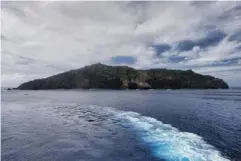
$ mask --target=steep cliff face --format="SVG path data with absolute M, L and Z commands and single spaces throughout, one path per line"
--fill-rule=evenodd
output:
M 91 88 L 112 89 L 151 89 L 149 88 L 158 89 L 179 89 L 183 88 L 204 89 L 213 88 L 211 89 L 222 88 L 229 88 L 227 84 L 222 80 L 211 76 L 201 75 L 194 72 L 190 70 L 186 71 L 176 70 L 159 69 L 141 70 L 136 70 L 132 68 L 125 66 L 110 66 L 98 63 L 78 69 L 66 72 L 46 78 L 38 79 L 21 84 L 17 89 L 28 89 L 32 90 L 45 89 L 72 89 L 76 88 L 87 89 Z

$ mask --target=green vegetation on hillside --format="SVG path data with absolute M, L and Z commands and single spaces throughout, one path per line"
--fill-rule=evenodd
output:
M 77 88 L 84 89 L 96 88 L 107 89 L 165 89 L 180 89 L 184 88 L 197 89 L 210 89 L 225 88 L 229 88 L 227 84 L 222 80 L 211 76 L 198 74 L 190 70 L 185 71 L 179 70 L 158 69 L 142 70 L 138 70 L 125 66 L 110 66 L 98 63 L 78 69 L 66 72 L 46 78 L 33 80 L 22 84 L 17 89 L 27 89 L 31 90 L 48 89 L 73 89 Z

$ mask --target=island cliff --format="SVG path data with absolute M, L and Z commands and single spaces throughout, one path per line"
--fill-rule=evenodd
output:
M 229 88 L 227 84 L 223 80 L 211 76 L 198 74 L 190 70 L 185 71 L 179 70 L 157 69 L 141 70 L 137 70 L 133 68 L 126 66 L 110 66 L 98 63 L 91 65 L 78 69 L 69 71 L 42 79 L 38 79 L 27 82 L 20 85 L 17 89 L 28 90 L 53 89 L 73 89 L 77 88 L 82 89 L 88 89 L 92 88 L 103 89 L 181 89 L 185 88 L 190 89 L 206 89 Z

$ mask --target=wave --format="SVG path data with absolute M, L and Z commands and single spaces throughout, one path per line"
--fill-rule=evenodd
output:
M 139 139 L 142 143 L 150 149 L 154 156 L 160 159 L 163 159 L 167 161 L 228 161 L 228 159 L 223 157 L 218 150 L 217 150 L 211 145 L 207 143 L 199 136 L 195 134 L 186 132 L 181 132 L 176 128 L 168 124 L 165 124 L 153 118 L 144 116 L 138 113 L 134 112 L 119 111 L 115 109 L 107 107 L 109 108 L 104 108 L 106 112 L 111 113 L 123 123 L 126 127 L 126 125 L 132 128 L 136 132 Z M 103 106 L 101 109 L 103 113 Z
M 162 160 L 169 161 L 226 161 L 230 160 L 224 157 L 223 157 L 217 149 L 213 146 L 205 142 L 203 138 L 193 133 L 183 132 L 174 127 L 169 124 L 165 124 L 158 120 L 154 118 L 148 117 L 135 112 L 126 111 L 122 111 L 109 107 L 104 107 L 93 105 L 81 105 L 81 108 L 75 108 L 79 105 L 73 104 L 72 106 L 68 105 L 64 106 L 67 113 L 71 107 L 76 110 L 75 113 L 78 113 L 77 110 L 86 111 L 92 115 L 90 116 L 97 117 L 101 116 L 115 121 L 117 124 L 121 124 L 123 127 L 128 128 L 134 132 L 138 138 L 137 139 L 148 148 L 149 148 L 153 156 Z M 71 118 L 75 118 L 72 115 L 71 113 Z

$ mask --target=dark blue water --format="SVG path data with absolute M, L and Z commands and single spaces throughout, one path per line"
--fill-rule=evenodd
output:
M 132 161 L 156 161 L 160 160 L 173 161 L 204 161 L 241 160 L 241 90 L 233 90 L 164 90 L 134 91 L 125 90 L 121 91 L 88 91 L 74 90 L 66 91 L 62 90 L 52 91 L 2 91 L 2 104 L 1 108 L 2 130 L 1 136 L 2 146 L 2 160 L 11 161 L 31 161 L 35 160 L 42 161 Z

